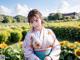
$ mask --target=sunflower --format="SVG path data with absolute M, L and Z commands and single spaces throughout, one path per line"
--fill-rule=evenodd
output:
M 9 46 L 3 42 L 4 43 L 0 44 L 0 48 L 5 48 Z
M 70 42 L 66 41 L 61 41 L 60 44 L 63 48 L 65 46 Z
M 77 41 L 73 43 L 76 44 L 78 46 L 80 46 L 80 42 Z
M 67 46 L 68 48 L 75 49 L 77 46 L 73 43 L 68 43 Z
M 74 50 L 75 57 L 76 56 L 80 58 L 80 48 L 78 48 Z

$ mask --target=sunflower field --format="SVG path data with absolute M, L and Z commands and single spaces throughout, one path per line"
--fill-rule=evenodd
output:
M 49 28 L 53 30 L 56 35 L 56 36 L 60 42 L 61 46 L 61 49 L 60 60 L 80 60 L 80 21 L 75 21 L 61 22 L 52 21 L 50 22 L 45 22 L 44 25 L 46 28 Z M 24 60 L 24 57 L 22 47 L 23 41 L 25 36 L 28 31 L 29 31 L 30 27 L 28 23 L 10 23 L 12 24 L 8 23 L 6 25 L 6 23 L 4 24 L 0 24 L 0 58 L 5 58 L 5 60 Z
M 80 58 L 80 42 L 76 41 L 73 43 L 70 42 L 66 40 L 60 42 L 61 46 L 61 50 L 62 50 L 60 58 L 60 60 L 79 60 Z

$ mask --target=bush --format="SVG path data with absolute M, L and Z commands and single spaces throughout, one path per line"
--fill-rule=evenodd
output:
M 20 45 L 14 44 L 13 45 L 6 47 L 8 48 L 0 49 L 0 52 L 1 50 L 0 55 L 1 55 L 5 56 L 5 60 L 24 60 L 24 58 L 23 51 L 21 47 L 18 46 Z
M 50 28 L 53 30 L 57 37 L 58 38 L 63 40 L 63 39 L 67 40 L 66 39 L 71 41 L 74 42 L 72 41 L 76 41 L 80 40 L 80 28 L 74 27 L 47 27 Z
M 22 32 L 23 30 L 19 27 L 11 27 L 12 30 L 18 30 Z
M 22 33 L 23 37 L 22 40 L 24 40 L 25 36 L 27 33 L 29 29 L 25 29 L 25 31 L 24 29 Z
M 6 31 L 0 31 L 0 43 L 7 42 L 10 35 L 10 33 Z
M 15 30 L 10 33 L 11 35 L 9 41 L 9 42 L 14 43 L 15 43 L 21 40 L 22 39 L 22 35 L 21 31 L 17 30 Z
M 24 29 L 28 29 L 28 27 L 24 26 L 22 26 L 21 29 L 26 30 Z

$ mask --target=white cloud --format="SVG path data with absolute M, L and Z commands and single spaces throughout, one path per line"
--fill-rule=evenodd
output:
M 30 8 L 26 5 L 17 4 L 16 9 L 16 15 L 20 15 L 27 16 L 27 15 L 31 8 Z
M 80 12 L 80 5 L 75 5 L 77 6 L 71 7 L 70 13 L 71 12 Z
M 0 14 L 9 15 L 11 15 L 12 12 L 11 9 L 10 9 L 6 7 L 1 5 L 0 8 Z
M 58 12 L 56 10 L 45 8 L 47 9 L 41 10 L 39 10 L 42 14 L 44 17 L 48 16 L 49 14 L 54 12 L 54 13 Z
M 69 0 L 71 1 L 67 0 L 60 0 L 60 5 L 56 8 L 58 9 L 52 9 L 52 10 L 47 8 L 43 10 L 42 9 L 42 13 L 44 16 L 48 16 L 50 13 L 54 13 L 58 12 L 65 13 L 76 12 L 80 12 L 80 6 L 79 2 L 80 4 L 79 0 Z M 69 4 L 72 3 L 73 3 L 73 5 Z
M 76 12 L 80 12 L 80 4 L 79 0 L 60 0 L 61 3 L 58 7 L 60 8 L 56 9 L 51 9 L 54 7 L 50 8 L 45 7 L 47 8 L 45 9 L 40 9 L 38 6 L 37 8 L 42 14 L 44 16 L 48 16 L 49 13 L 56 13 L 58 11 L 63 13 Z M 11 15 L 20 15 L 27 16 L 28 12 L 34 8 L 32 8 L 24 4 L 23 5 L 21 4 L 17 4 L 16 8 L 13 8 L 13 10 L 4 6 L 0 6 L 0 14 Z M 74 5 L 73 6 L 69 3 L 74 3 Z M 57 7 L 56 6 L 56 8 L 57 8 Z
M 16 7 L 16 8 L 11 9 L 6 7 L 2 5 L 0 7 L 0 14 L 6 15 L 10 15 L 13 16 L 18 15 L 27 16 L 28 12 L 33 8 L 30 8 L 26 5 L 17 4 Z
M 76 4 L 80 1 L 77 0 L 78 2 L 75 3 L 73 7 L 71 4 L 67 1 L 69 0 L 61 0 L 61 6 L 60 4 L 58 11 L 59 9 L 59 12 L 63 13 L 76 12 L 80 12 L 80 4 Z M 74 0 L 74 1 L 75 1 L 75 0 Z
M 58 8 L 59 12 L 63 13 L 68 12 L 69 12 L 70 4 L 65 0 L 61 0 L 61 4 L 59 6 L 59 10 Z
M 39 11 L 41 12 L 43 16 L 48 16 L 49 12 L 50 13 L 49 9 L 45 8 L 47 9 L 41 10 Z

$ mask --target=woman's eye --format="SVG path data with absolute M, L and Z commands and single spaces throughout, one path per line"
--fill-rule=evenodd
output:
M 37 20 L 32 20 L 29 22 L 33 23 L 34 21 L 37 22 L 39 21 Z
M 38 20 L 35 21 L 38 22 Z

